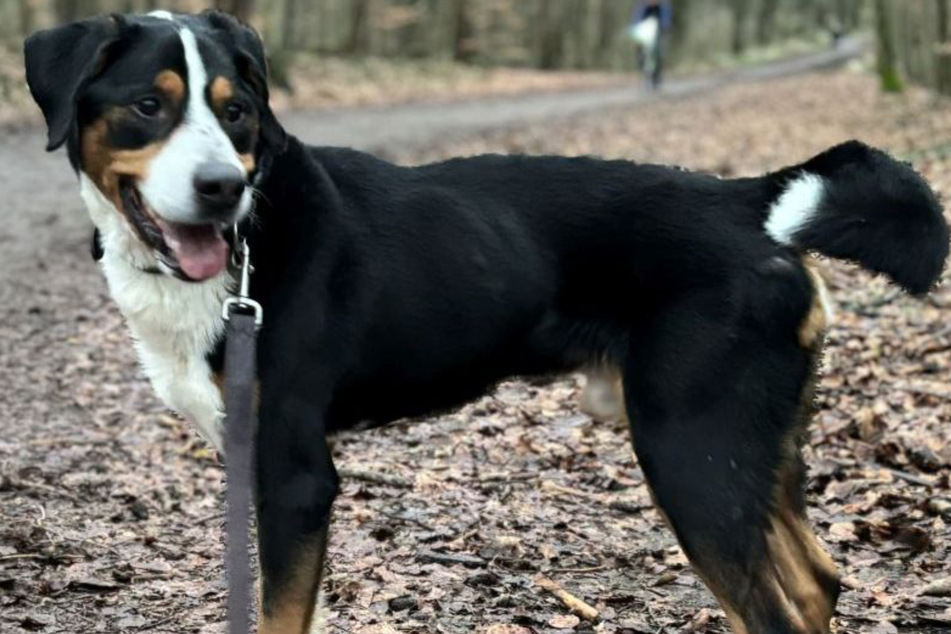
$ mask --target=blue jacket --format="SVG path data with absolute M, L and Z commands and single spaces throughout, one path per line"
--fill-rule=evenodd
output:
M 662 31 L 667 31 L 671 28 L 673 19 L 673 9 L 670 1 L 665 1 L 658 4 L 660 24 Z M 632 26 L 638 24 L 649 16 L 651 7 L 645 2 L 640 2 L 633 11 L 631 22 Z

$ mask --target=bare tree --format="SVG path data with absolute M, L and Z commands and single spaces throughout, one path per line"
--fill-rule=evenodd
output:
M 901 92 L 904 86 L 901 74 L 898 67 L 897 49 L 893 25 L 893 19 L 888 0 L 875 0 L 876 20 L 876 28 L 878 39 L 878 56 L 877 63 L 883 89 L 888 92 Z
M 23 34 L 28 34 L 33 32 L 36 27 L 36 19 L 35 8 L 31 0 L 19 0 L 20 22 L 20 32 Z
M 472 9 L 470 0 L 454 0 L 453 13 L 454 28 L 453 47 L 453 56 L 456 61 L 471 62 L 475 58 L 478 48 L 475 43 L 475 31 L 472 19 L 471 10 Z
M 756 17 L 756 40 L 761 45 L 769 43 L 772 39 L 774 34 L 778 7 L 781 0 L 761 0 Z
M 215 0 L 215 8 L 233 15 L 243 22 L 250 23 L 254 8 L 254 0 Z
M 937 11 L 937 15 L 938 37 L 941 42 L 946 42 L 949 38 L 949 17 L 951 17 L 951 2 L 948 0 L 935 0 Z
M 349 35 L 346 46 L 346 52 L 353 54 L 364 54 L 369 51 L 371 0 L 353 0 L 351 4 L 350 19 L 350 28 Z
M 732 52 L 736 55 L 740 55 L 746 50 L 746 26 L 751 6 L 751 0 L 732 0 L 733 21 Z
M 54 0 L 53 7 L 56 21 L 60 24 L 71 22 L 77 20 L 81 14 L 81 9 L 79 0 Z

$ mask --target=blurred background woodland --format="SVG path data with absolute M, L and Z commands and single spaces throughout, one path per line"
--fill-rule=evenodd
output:
M 196 11 L 212 7 L 232 12 L 256 27 L 267 41 L 277 84 L 293 89 L 299 69 L 314 66 L 314 55 L 327 67 L 343 75 L 357 67 L 357 73 L 384 72 L 403 65 L 447 73 L 461 64 L 471 68 L 497 67 L 581 71 L 632 71 L 636 64 L 627 27 L 638 0 L 0 0 L 0 101 L 21 98 L 20 46 L 23 38 L 32 31 L 99 13 L 155 10 Z M 951 0 L 673 0 L 674 20 L 667 46 L 667 62 L 675 71 L 690 72 L 797 53 L 825 45 L 842 34 L 877 31 L 882 45 L 880 66 L 888 89 L 900 89 L 905 78 L 951 92 L 951 46 L 948 42 Z

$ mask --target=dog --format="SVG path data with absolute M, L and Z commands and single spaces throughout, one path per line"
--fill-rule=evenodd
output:
M 806 521 L 800 444 L 810 416 L 825 323 L 824 292 L 803 261 L 812 253 L 848 260 L 889 278 L 912 294 L 925 294 L 937 283 L 948 254 L 949 230 L 936 194 L 911 167 L 859 142 L 844 143 L 800 164 L 757 178 L 726 179 L 667 167 L 581 157 L 480 156 L 409 168 L 349 149 L 307 146 L 285 133 L 269 106 L 265 50 L 253 30 L 218 12 L 190 15 L 157 13 L 93 18 L 34 34 L 25 44 L 27 80 L 48 125 L 48 150 L 66 146 L 86 206 L 99 233 L 102 272 L 136 342 L 140 360 L 158 395 L 221 450 L 222 303 L 236 287 L 229 246 L 231 226 L 249 243 L 255 269 L 250 293 L 265 309 L 257 367 L 256 496 L 263 589 L 260 631 L 266 634 L 304 634 L 311 626 L 323 567 L 330 514 L 339 481 L 326 440 L 338 432 L 457 408 L 507 377 L 552 375 L 594 365 L 618 369 L 636 452 L 656 502 L 698 574 L 716 595 L 737 634 L 816 634 L 829 632 L 839 590 L 837 572 Z

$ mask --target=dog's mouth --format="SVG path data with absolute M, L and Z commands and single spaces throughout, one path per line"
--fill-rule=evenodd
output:
M 186 224 L 170 222 L 162 219 L 150 209 L 131 178 L 125 178 L 119 184 L 123 210 L 140 239 L 152 250 L 161 263 L 179 277 L 187 281 L 200 282 L 216 277 L 228 268 L 229 248 L 223 234 L 223 227 L 217 224 Z

